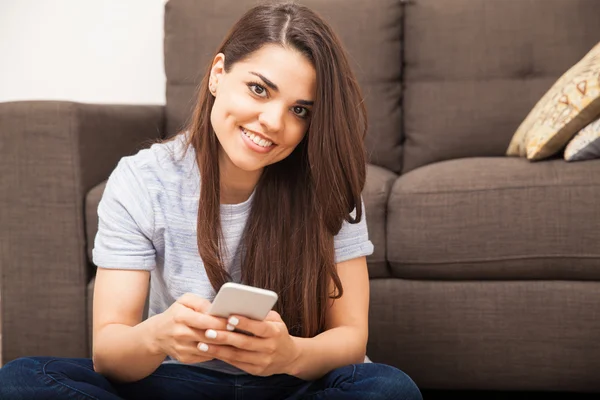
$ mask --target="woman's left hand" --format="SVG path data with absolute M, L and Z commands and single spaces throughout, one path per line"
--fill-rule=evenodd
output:
M 277 312 L 271 310 L 264 321 L 258 321 L 239 316 L 230 316 L 228 329 L 237 329 L 252 333 L 254 336 L 231 331 L 224 331 L 206 330 L 206 342 L 197 344 L 199 349 L 206 352 L 208 356 L 224 361 L 250 374 L 258 376 L 269 376 L 275 374 L 290 374 L 291 367 L 300 355 L 300 351 L 294 339 L 289 333 L 287 327 Z M 217 343 L 222 346 L 210 346 Z

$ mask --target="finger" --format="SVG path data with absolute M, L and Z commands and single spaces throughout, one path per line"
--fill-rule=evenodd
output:
M 273 340 L 265 339 L 229 331 L 217 331 L 210 329 L 205 332 L 205 337 L 203 341 L 208 344 L 215 344 L 231 346 L 242 350 L 265 353 L 272 353 L 275 347 L 272 341 Z
M 195 311 L 204 313 L 208 310 L 211 304 L 208 300 L 192 293 L 186 293 L 180 297 L 177 301 L 183 305 Z
M 178 315 L 175 319 L 176 322 L 181 323 L 195 329 L 202 330 L 210 329 L 221 330 L 227 330 L 227 320 L 224 318 L 217 317 L 195 311 L 189 308 L 185 307 L 179 311 Z
M 258 321 L 235 315 L 237 316 L 230 316 L 227 322 L 234 327 L 241 330 L 249 332 L 253 334 L 258 337 L 265 338 L 271 337 L 275 336 L 278 331 L 276 328 L 275 322 L 271 321 Z
M 271 310 L 267 315 L 265 319 L 265 321 L 282 322 L 284 322 L 281 317 L 279 313 L 273 310 Z
M 207 356 L 229 362 L 235 360 L 236 362 L 240 362 L 257 365 L 260 364 L 265 355 L 263 353 L 250 351 L 245 350 L 229 346 L 214 344 L 209 344 L 205 342 L 199 342 L 197 348 Z
M 204 362 L 214 359 L 215 358 L 211 356 L 202 351 L 201 352 L 197 346 L 197 342 L 189 342 L 184 345 L 178 348 L 175 357 L 171 356 L 172 357 L 183 363 L 188 364 Z

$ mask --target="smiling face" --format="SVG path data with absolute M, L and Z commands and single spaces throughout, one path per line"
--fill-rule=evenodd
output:
M 227 73 L 224 68 L 224 55 L 220 54 L 215 57 L 210 76 L 210 85 L 214 88 L 215 102 L 211 112 L 211 123 L 221 147 L 220 168 L 240 176 L 250 174 L 255 176 L 260 174 L 265 166 L 278 162 L 290 155 L 306 134 L 310 121 L 311 107 L 316 91 L 316 72 L 309 60 L 298 51 L 273 44 L 264 46 L 246 58 L 232 65 Z

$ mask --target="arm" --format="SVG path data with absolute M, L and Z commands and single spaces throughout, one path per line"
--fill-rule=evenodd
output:
M 141 322 L 145 301 L 148 291 L 150 273 L 146 271 L 113 270 L 98 268 L 94 290 L 93 313 L 93 361 L 95 371 L 119 381 L 135 381 L 149 375 L 159 366 L 166 356 L 155 349 L 151 340 L 151 330 L 155 317 Z
M 337 267 L 338 273 L 343 286 L 344 292 L 341 298 L 332 302 L 326 316 L 326 331 L 313 338 L 293 338 L 297 345 L 299 355 L 295 362 L 290 366 L 288 373 L 306 380 L 314 380 L 332 370 L 349 364 L 362 363 L 365 357 L 368 334 L 369 281 L 365 256 L 339 263 Z
M 98 268 L 94 297 L 93 345 L 93 362 L 95 371 L 116 381 L 129 382 L 140 380 L 155 371 L 168 355 L 184 363 L 204 362 L 213 358 L 199 351 L 196 345 L 204 336 L 204 331 L 208 328 L 226 330 L 226 320 L 205 315 L 210 302 L 192 294 L 183 295 L 164 312 L 141 322 L 145 300 L 148 292 L 149 272 L 137 270 L 118 270 Z

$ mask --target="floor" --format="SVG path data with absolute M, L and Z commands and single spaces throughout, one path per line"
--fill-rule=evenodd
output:
M 600 395 L 596 394 L 555 393 L 527 392 L 489 392 L 475 391 L 471 392 L 467 391 L 423 391 L 423 396 L 424 400 L 441 400 L 458 398 L 462 400 L 542 400 L 585 400 L 598 399 Z

